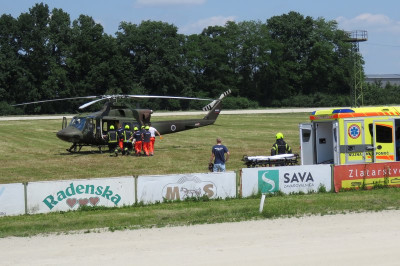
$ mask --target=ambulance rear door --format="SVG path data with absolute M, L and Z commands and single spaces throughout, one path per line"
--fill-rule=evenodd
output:
M 340 164 L 340 140 L 339 138 L 340 134 L 339 129 L 339 125 L 338 121 L 335 121 L 332 126 L 333 126 L 333 147 L 334 155 L 333 153 L 334 159 L 333 157 L 335 166 Z
M 396 160 L 395 151 L 394 130 L 395 126 L 393 118 L 389 120 L 374 120 L 373 123 L 374 157 L 374 162 L 383 162 L 394 161 Z
M 349 164 L 366 163 L 366 149 L 367 147 L 365 139 L 365 135 L 364 120 L 360 119 L 360 120 L 349 119 L 351 120 L 345 120 L 344 123 L 346 132 L 345 135 L 344 145 L 341 145 L 341 152 L 346 154 L 345 164 Z
M 315 150 L 315 140 L 313 126 L 311 123 L 301 123 L 303 124 L 299 124 L 300 135 L 301 155 L 300 153 L 301 159 L 301 164 L 304 165 L 310 165 L 315 164 L 315 157 L 316 159 Z

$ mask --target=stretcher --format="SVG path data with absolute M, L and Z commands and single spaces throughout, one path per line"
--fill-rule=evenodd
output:
M 248 168 L 253 167 L 279 166 L 296 165 L 298 164 L 298 159 L 299 155 L 297 154 L 279 154 L 281 155 L 267 156 L 250 156 L 244 155 L 242 159 L 244 163 Z

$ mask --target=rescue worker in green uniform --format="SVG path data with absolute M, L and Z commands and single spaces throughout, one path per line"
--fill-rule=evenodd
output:
M 283 134 L 279 132 L 279 133 L 276 134 L 276 141 L 273 145 L 271 151 L 271 155 L 287 154 L 292 153 L 291 147 L 285 142 L 283 138 L 284 138 Z
M 115 153 L 115 156 L 118 156 L 118 143 L 119 139 L 117 131 L 115 129 L 114 125 L 110 125 L 109 129 L 106 136 L 105 137 L 107 138 L 108 142 L 109 151 Z M 110 156 L 112 156 L 111 154 Z
M 129 155 L 130 151 L 132 151 L 133 146 L 132 144 L 133 134 L 131 130 L 129 125 L 125 125 L 125 128 L 123 132 L 123 149 L 122 154 L 125 155 Z

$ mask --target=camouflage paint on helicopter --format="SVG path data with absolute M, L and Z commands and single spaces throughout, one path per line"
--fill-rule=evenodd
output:
M 66 151 L 73 152 L 80 151 L 83 146 L 97 146 L 101 152 L 101 146 L 107 145 L 107 141 L 101 137 L 106 134 L 109 127 L 113 124 L 116 129 L 120 126 L 123 128 L 128 124 L 132 130 L 136 126 L 141 126 L 149 123 L 151 118 L 152 110 L 146 109 L 133 109 L 123 106 L 114 106 L 112 101 L 108 101 L 100 111 L 84 116 L 74 116 L 68 126 L 65 116 L 63 120 L 63 129 L 57 132 L 57 137 L 64 141 L 72 142 L 72 146 Z M 209 125 L 213 124 L 216 120 L 221 110 L 222 100 L 225 96 L 229 95 L 231 90 L 225 92 L 216 100 L 204 107 L 203 110 L 209 112 L 201 119 L 190 119 L 182 120 L 160 121 L 150 123 L 163 135 L 173 133 Z M 99 101 L 99 99 L 80 107 L 80 109 L 84 108 L 92 103 Z M 200 100 L 199 98 L 171 97 L 171 98 L 194 99 Z

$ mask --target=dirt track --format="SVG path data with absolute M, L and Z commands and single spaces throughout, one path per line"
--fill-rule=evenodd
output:
M 316 216 L 301 218 L 281 219 L 182 227 L 96 233 L 42 236 L 27 238 L 10 238 L 0 239 L 0 265 L 145 265 L 261 265 L 399 265 L 398 245 L 400 240 L 400 211 L 384 211 L 386 212 L 337 215 L 331 216 Z

